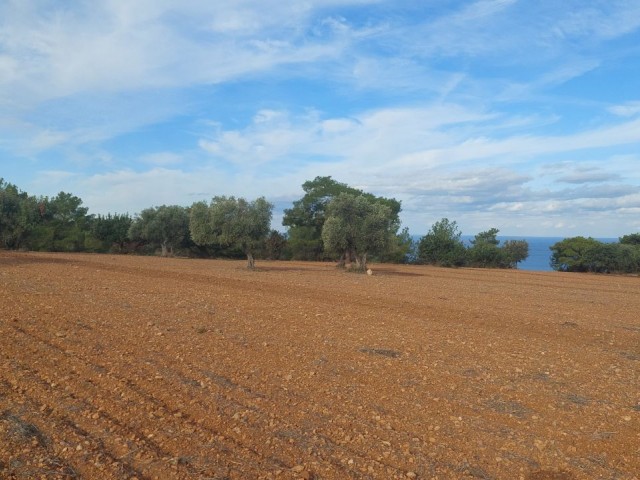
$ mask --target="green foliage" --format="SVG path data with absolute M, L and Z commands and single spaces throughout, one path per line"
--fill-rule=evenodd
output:
M 289 243 L 293 258 L 305 260 L 321 260 L 325 258 L 325 252 L 323 248 L 322 233 L 327 214 L 326 210 L 331 200 L 342 194 L 348 194 L 356 196 L 363 196 L 369 200 L 386 206 L 391 209 L 395 234 L 400 226 L 399 214 L 401 207 L 400 202 L 394 199 L 378 197 L 334 180 L 329 176 L 325 177 L 317 177 L 313 180 L 305 182 L 302 186 L 305 194 L 302 198 L 294 202 L 292 208 L 284 211 L 283 225 L 288 227 Z
M 31 230 L 37 225 L 40 220 L 37 200 L 26 193 L 21 191 L 14 185 L 6 182 L 0 177 L 0 247 L 12 249 L 18 249 L 26 246 L 26 240 Z
M 587 238 L 579 236 L 565 239 L 551 246 L 550 249 L 552 252 L 551 261 L 551 265 L 555 270 L 571 272 L 586 272 L 591 271 L 591 267 L 590 262 L 594 256 L 590 252 L 602 244 L 591 237 Z
M 60 192 L 57 196 L 51 199 L 45 199 L 45 210 L 44 215 L 53 221 L 57 226 L 67 226 L 71 225 L 84 226 L 87 221 L 88 208 L 81 206 L 83 202 L 80 198 L 69 193 L 64 192 Z
M 592 238 L 576 237 L 568 238 L 556 243 L 550 248 L 552 252 L 551 263 L 552 268 L 560 271 L 577 272 L 610 273 L 636 273 L 640 271 L 640 245 L 634 242 L 635 235 L 628 235 L 620 239 L 625 239 L 625 242 L 615 243 L 604 243 Z
M 295 259 L 310 260 L 321 260 L 324 256 L 323 245 L 321 236 L 324 223 L 326 207 L 333 198 L 341 193 L 360 194 L 361 192 L 343 183 L 337 182 L 329 176 L 323 177 L 318 176 L 313 180 L 305 182 L 302 186 L 305 195 L 293 203 L 293 208 L 284 210 L 283 225 L 289 227 L 290 244 Z
M 640 244 L 628 244 L 622 243 L 620 244 L 616 245 L 615 260 L 614 268 L 610 269 L 610 272 L 625 273 L 636 273 L 640 272 Z
M 418 263 L 436 265 L 449 267 L 456 266 L 464 266 L 466 259 L 466 251 L 463 243 L 461 239 L 461 234 L 455 221 L 451 222 L 446 217 L 432 225 L 430 230 L 425 236 L 421 238 L 418 244 Z
M 342 256 L 343 259 L 354 256 L 356 264 L 355 269 L 359 271 L 365 271 L 367 267 L 367 254 L 381 252 L 387 248 L 394 233 L 395 221 L 391 208 L 364 195 L 355 195 L 343 193 L 333 198 L 327 207 L 326 216 L 322 232 L 322 239 L 326 250 Z
M 502 249 L 505 256 L 505 260 L 507 261 L 509 268 L 517 268 L 518 263 L 525 260 L 529 254 L 529 247 L 528 243 L 524 240 L 508 240 L 504 242 Z
M 193 241 L 199 245 L 217 244 L 223 246 L 235 246 L 239 248 L 246 254 L 248 261 L 248 268 L 254 268 L 254 254 L 263 244 L 270 231 L 273 205 L 261 197 L 253 201 L 249 202 L 242 198 L 219 196 L 212 199 L 209 205 L 204 202 L 196 202 L 191 208 L 189 227 Z
M 508 262 L 503 250 L 499 246 L 499 241 L 496 237 L 500 230 L 492 228 L 487 231 L 481 232 L 476 235 L 472 241 L 472 245 L 467 252 L 468 263 L 472 266 L 485 268 L 496 267 L 503 268 L 507 266 Z
M 85 250 L 85 242 L 91 218 L 86 207 L 82 207 L 82 199 L 69 193 L 61 192 L 53 198 L 44 197 L 32 202 L 29 208 L 31 217 L 36 219 L 30 226 L 24 241 L 26 247 L 33 250 L 75 252 Z M 33 207 L 37 208 L 36 214 Z
M 451 267 L 470 266 L 488 268 L 517 268 L 517 264 L 528 257 L 528 243 L 524 240 L 507 240 L 502 247 L 497 237 L 499 230 L 494 228 L 478 233 L 471 242 L 471 246 L 467 249 L 461 239 L 461 234 L 455 221 L 451 222 L 446 217 L 434 224 L 428 234 L 421 238 L 418 247 L 418 262 L 428 264 Z
M 633 233 L 635 234 L 631 234 L 625 235 L 619 238 L 619 242 L 622 244 L 638 246 L 640 246 L 640 233 Z
M 145 209 L 137 215 L 131 224 L 127 236 L 133 240 L 142 240 L 161 248 L 161 254 L 164 258 L 169 255 L 173 255 L 174 249 L 189 237 L 189 215 L 187 209 L 178 205 L 167 206 L 163 206 Z
M 486 245 L 499 246 L 499 240 L 497 239 L 497 235 L 499 232 L 499 230 L 495 228 L 490 228 L 492 229 L 478 233 L 471 242 L 473 246 L 480 245 Z
M 101 252 L 107 251 L 122 252 L 129 238 L 129 230 L 133 222 L 132 218 L 127 214 L 108 214 L 105 216 L 99 215 L 92 219 L 90 229 L 91 237 L 85 241 L 87 250 Z
M 316 227 L 311 226 L 295 226 L 288 229 L 288 244 L 293 260 L 315 260 L 322 259 L 324 255 L 323 245 L 321 239 L 318 239 Z
M 13 248 L 16 242 L 16 230 L 20 209 L 21 200 L 19 196 L 19 191 L 14 185 L 6 183 L 4 179 L 0 178 L 0 241 L 2 246 L 6 248 Z
M 409 229 L 405 226 L 399 234 L 393 235 L 389 243 L 389 247 L 384 251 L 375 255 L 374 260 L 383 263 L 396 263 L 401 264 L 414 262 L 416 257 L 416 245 L 409 232 Z

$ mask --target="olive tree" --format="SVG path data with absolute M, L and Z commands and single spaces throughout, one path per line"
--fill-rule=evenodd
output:
M 326 250 L 345 257 L 353 257 L 356 263 L 355 270 L 363 272 L 367 269 L 367 255 L 387 248 L 396 230 L 393 213 L 390 207 L 370 199 L 363 195 L 354 195 L 343 193 L 333 198 L 327 206 L 326 217 L 322 231 L 322 240 Z
M 234 246 L 239 248 L 246 254 L 248 262 L 247 267 L 252 270 L 255 266 L 254 253 L 262 244 L 269 234 L 273 207 L 263 196 L 251 202 L 241 198 L 218 196 L 213 198 L 209 204 L 202 202 L 194 203 L 191 208 L 189 226 L 192 240 L 198 245 L 207 245 Z
M 293 207 L 284 210 L 283 225 L 288 227 L 288 235 L 289 245 L 294 258 L 308 260 L 322 260 L 326 252 L 323 248 L 322 231 L 327 214 L 327 206 L 334 198 L 341 194 L 348 194 L 356 196 L 362 195 L 371 201 L 383 204 L 391 209 L 395 223 L 395 233 L 400 227 L 399 213 L 401 209 L 401 202 L 392 198 L 378 197 L 334 180 L 331 176 L 323 177 L 318 176 L 313 180 L 307 181 L 302 185 L 305 195 L 300 199 L 293 202 Z M 404 239 L 399 236 L 394 246 L 400 249 L 404 247 L 402 243 Z M 387 255 L 393 255 L 393 252 L 386 252 Z
M 131 224 L 128 234 L 129 238 L 144 240 L 161 247 L 161 253 L 163 257 L 173 254 L 173 248 L 177 246 L 187 238 L 189 233 L 189 218 L 186 208 L 176 205 L 169 206 L 163 205 L 164 206 L 149 208 L 145 209 L 138 214 Z

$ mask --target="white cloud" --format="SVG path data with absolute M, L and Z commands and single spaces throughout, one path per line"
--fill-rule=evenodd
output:
M 443 104 L 419 108 L 394 108 L 369 111 L 347 118 L 335 118 L 323 119 L 315 112 L 295 116 L 287 112 L 260 111 L 254 118 L 252 123 L 242 130 L 221 130 L 217 127 L 211 138 L 201 139 L 198 145 L 218 158 L 245 165 L 286 160 L 298 155 L 346 161 L 354 165 L 358 164 L 367 165 L 370 170 L 382 166 L 388 166 L 398 159 L 431 145 L 446 144 L 452 139 L 441 130 L 446 128 L 471 122 L 480 122 L 491 119 L 494 115 L 470 110 L 455 104 Z
M 626 117 L 630 117 L 635 116 L 640 114 L 640 101 L 632 101 L 619 105 L 612 106 L 608 110 L 612 113 L 619 116 Z
M 190 1 L 177 6 L 172 2 L 134 2 L 104 1 L 67 9 L 41 9 L 36 2 L 25 0 L 20 7 L 12 1 L 0 8 L 0 43 L 5 49 L 0 61 L 0 83 L 11 87 L 13 94 L 21 92 L 25 100 L 40 100 L 89 91 L 130 91 L 134 89 L 183 86 L 204 82 L 216 83 L 235 78 L 239 75 L 259 71 L 292 62 L 306 62 L 337 53 L 329 37 L 303 41 L 306 24 L 317 5 L 276 2 L 207 3 Z

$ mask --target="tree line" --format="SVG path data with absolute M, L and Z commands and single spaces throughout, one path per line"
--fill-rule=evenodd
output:
M 550 247 L 552 253 L 551 258 L 551 265 L 555 270 L 569 272 L 614 273 L 636 274 L 640 272 L 640 232 L 621 236 L 618 242 L 608 243 L 602 242 L 591 237 L 587 238 L 581 236 L 564 239 Z
M 133 253 L 205 257 L 246 258 L 248 268 L 254 268 L 256 259 L 337 261 L 339 266 L 360 272 L 366 271 L 368 262 L 413 263 L 453 267 L 515 268 L 528 257 L 528 243 L 524 240 L 510 240 L 500 244 L 495 227 L 477 234 L 469 245 L 465 245 L 456 223 L 444 218 L 434 224 L 426 235 L 415 242 L 400 222 L 401 202 L 393 198 L 379 197 L 339 182 L 327 175 L 302 184 L 304 195 L 284 211 L 283 224 L 288 230 L 285 234 L 271 228 L 273 205 L 263 197 L 250 201 L 232 196 L 217 196 L 206 202 L 196 202 L 190 206 L 168 205 L 147 208 L 132 216 L 128 214 L 90 215 L 79 197 L 61 191 L 56 197 L 35 197 L 0 179 L 0 244 L 3 248 L 43 251 Z M 589 250 L 590 260 L 564 249 L 565 245 L 576 246 L 576 239 L 568 239 L 553 251 L 552 264 L 559 271 L 637 271 L 639 263 L 631 261 L 638 245 L 632 243 L 637 234 L 622 242 L 621 251 L 607 245 Z M 617 260 L 596 262 L 592 259 L 600 256 Z

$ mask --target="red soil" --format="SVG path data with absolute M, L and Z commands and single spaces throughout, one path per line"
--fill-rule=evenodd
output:
M 150 258 L 128 256 L 0 253 L 0 478 L 91 479 L 312 479 L 638 479 L 640 468 L 640 281 L 638 277 L 399 266 L 373 266 L 374 276 L 345 273 L 326 263 L 258 262 L 257 272 L 245 271 L 243 262 Z

